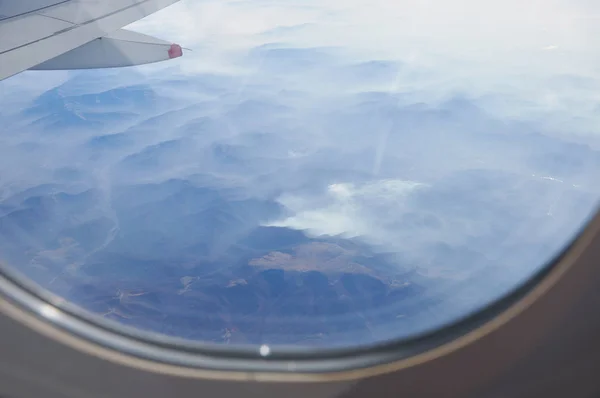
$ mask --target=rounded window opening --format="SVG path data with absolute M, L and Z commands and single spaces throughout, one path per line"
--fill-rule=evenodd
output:
M 183 44 L 168 61 L 130 68 L 23 72 L 0 82 L 0 261 L 49 290 L 98 317 L 164 335 L 217 344 L 250 344 L 266 357 L 276 345 L 349 348 L 409 337 L 439 328 L 494 301 L 531 277 L 551 260 L 571 241 L 596 208 L 600 166 L 598 26 L 586 17 L 600 6 L 558 1 L 543 6 L 518 2 L 436 1 L 426 5 L 412 1 L 303 1 L 288 3 L 184 0 L 137 22 L 126 29 Z

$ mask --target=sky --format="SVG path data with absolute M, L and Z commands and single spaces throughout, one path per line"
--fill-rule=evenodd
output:
M 127 310 L 134 326 L 150 328 L 150 316 L 122 303 L 124 298 L 170 289 L 189 303 L 196 299 L 191 292 L 215 274 L 224 275 L 222 289 L 254 280 L 235 271 L 238 263 L 322 269 L 333 287 L 339 280 L 329 269 L 369 256 L 388 260 L 367 273 L 390 283 L 402 274 L 405 283 L 420 287 L 439 305 L 400 325 L 404 331 L 374 331 L 360 341 L 392 338 L 443 324 L 505 294 L 554 258 L 576 234 L 596 209 L 600 160 L 599 102 L 598 5 L 588 1 L 480 2 L 470 0 L 444 1 L 201 1 L 185 0 L 126 27 L 189 47 L 183 57 L 168 62 L 123 69 L 88 71 L 25 72 L 0 83 L 0 231 L 6 242 L 0 245 L 2 259 L 54 292 L 104 315 Z M 262 250 L 252 236 L 271 228 L 298 232 L 315 245 L 309 250 L 298 242 Z M 94 303 L 86 287 L 95 284 L 125 307 Z M 350 250 L 343 241 L 369 248 Z M 161 278 L 173 278 L 175 284 L 161 286 Z M 170 311 L 164 297 L 159 312 Z

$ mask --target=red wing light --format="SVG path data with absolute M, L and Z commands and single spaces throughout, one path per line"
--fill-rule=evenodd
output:
M 169 57 L 170 59 L 180 57 L 184 54 L 183 53 L 181 46 L 177 44 L 172 44 L 169 49 L 168 52 Z

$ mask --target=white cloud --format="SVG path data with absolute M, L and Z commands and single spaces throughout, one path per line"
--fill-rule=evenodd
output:
M 306 231 L 309 235 L 318 236 L 323 235 L 352 237 L 361 236 L 374 243 L 380 243 L 389 244 L 391 237 L 389 227 L 385 225 L 385 218 L 393 217 L 395 219 L 401 218 L 407 209 L 404 202 L 408 194 L 426 185 L 414 182 L 399 180 L 376 180 L 365 184 L 343 183 L 331 183 L 321 197 L 305 197 L 290 195 L 284 195 L 277 200 L 294 214 L 290 217 L 268 224 L 272 226 L 287 227 Z

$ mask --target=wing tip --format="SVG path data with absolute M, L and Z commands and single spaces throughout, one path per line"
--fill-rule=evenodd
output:
M 171 59 L 180 57 L 183 55 L 183 51 L 181 46 L 177 44 L 172 44 L 169 49 L 168 52 L 169 58 Z

